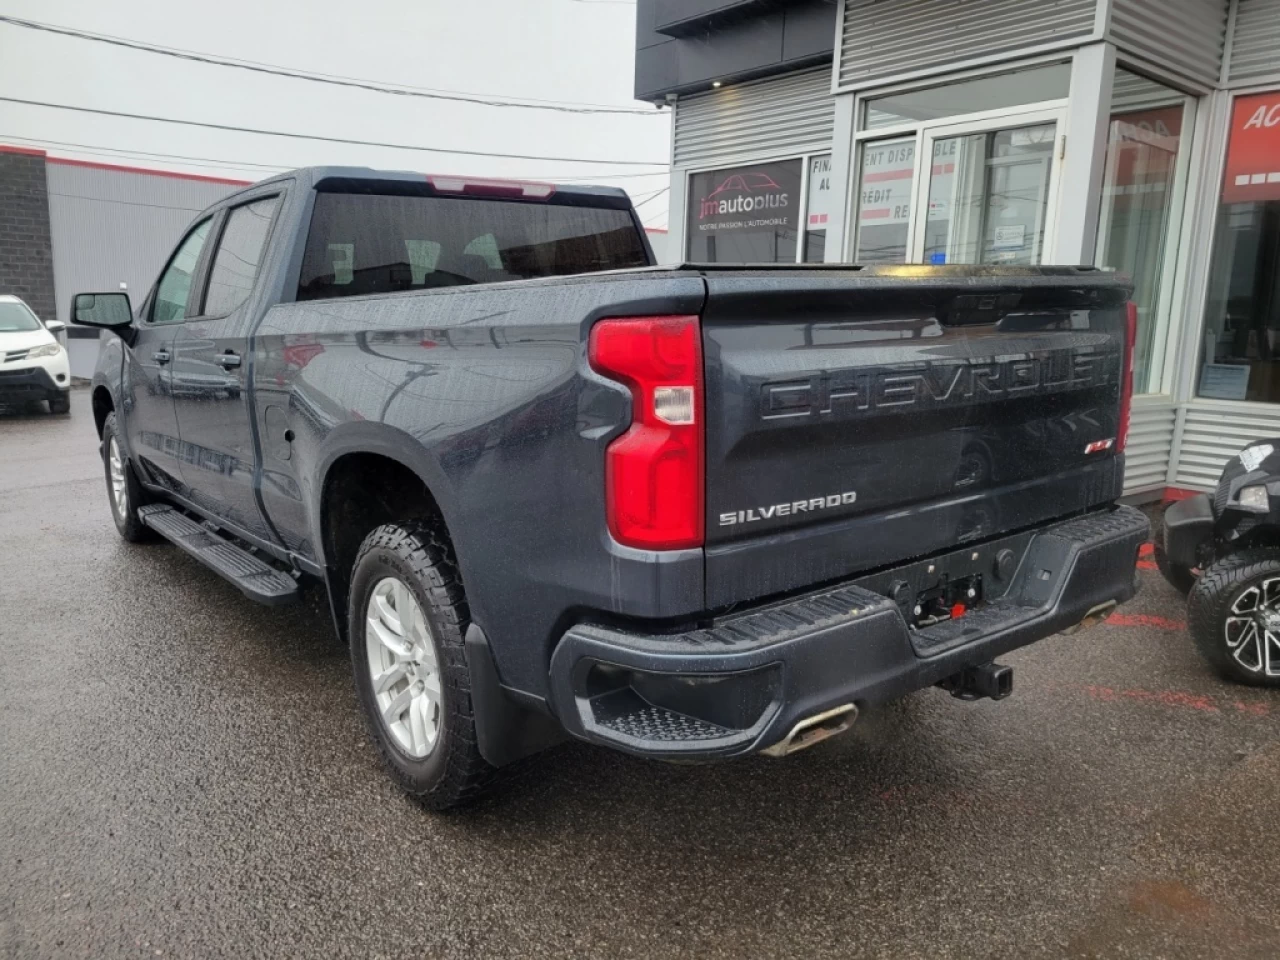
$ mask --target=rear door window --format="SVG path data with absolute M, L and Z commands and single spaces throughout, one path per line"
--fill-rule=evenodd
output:
M 302 300 L 341 297 L 582 273 L 648 265 L 647 254 L 630 210 L 474 198 L 326 193 L 318 193 L 303 260 L 297 299 Z
M 259 269 L 272 219 L 280 198 L 272 196 L 233 208 L 229 213 L 210 272 L 203 315 L 214 318 L 227 316 L 241 305 L 249 296 Z

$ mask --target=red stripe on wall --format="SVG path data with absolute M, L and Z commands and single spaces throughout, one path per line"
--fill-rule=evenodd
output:
M 46 156 L 46 152 L 43 150 L 0 144 L 0 153 L 5 153 L 35 156 Z

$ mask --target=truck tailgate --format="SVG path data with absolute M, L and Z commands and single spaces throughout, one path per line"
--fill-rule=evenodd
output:
M 1118 454 L 1128 287 L 1115 276 L 1083 268 L 890 268 L 707 271 L 708 296 L 702 317 L 706 386 L 706 591 L 710 606 L 722 606 L 869 571 L 1046 522 L 1114 500 L 1122 489 L 1123 457 Z

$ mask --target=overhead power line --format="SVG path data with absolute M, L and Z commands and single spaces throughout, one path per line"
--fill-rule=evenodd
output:
M 310 165 L 301 163 L 287 164 L 266 164 L 235 159 L 217 158 L 145 151 L 135 148 L 123 149 L 100 145 L 21 136 L 14 134 L 0 133 L 0 141 L 18 141 L 43 147 L 59 147 L 110 159 L 135 160 L 154 163 L 160 160 L 181 162 L 188 165 L 205 166 L 217 169 L 223 168 L 260 169 L 272 174 Z M 667 170 L 642 173 L 622 173 L 603 175 L 542 175 L 536 178 L 543 181 L 586 182 L 647 178 L 668 177 Z
M 569 104 L 563 102 L 505 98 L 389 84 L 385 82 L 291 69 L 280 65 L 184 50 L 111 35 L 98 33 L 0 14 L 0 22 L 16 27 L 80 39 L 193 62 L 392 95 L 474 104 L 502 108 L 527 109 L 576 114 L 609 114 L 643 116 L 661 115 L 657 109 L 628 108 L 589 104 Z
M 469 156 L 626 166 L 670 166 L 664 162 L 636 161 L 558 156 L 532 155 L 423 146 L 270 130 L 118 111 L 0 96 L 0 101 L 67 111 L 180 125 L 290 139 L 295 139 L 431 153 Z
M 661 196 L 669 191 L 669 186 L 660 189 L 638 201 L 633 201 L 633 206 L 637 209 L 657 199 Z

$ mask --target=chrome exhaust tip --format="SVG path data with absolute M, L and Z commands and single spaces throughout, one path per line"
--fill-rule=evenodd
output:
M 858 715 L 858 709 L 854 704 L 850 703 L 823 712 L 800 721 L 795 725 L 787 736 L 773 745 L 759 752 L 763 755 L 773 757 L 783 757 L 814 745 L 851 728 Z
M 1083 631 L 1099 624 L 1106 620 L 1118 608 L 1118 603 L 1113 600 L 1094 607 L 1088 611 L 1079 623 L 1065 629 L 1061 633 L 1065 635 L 1072 635 Z

